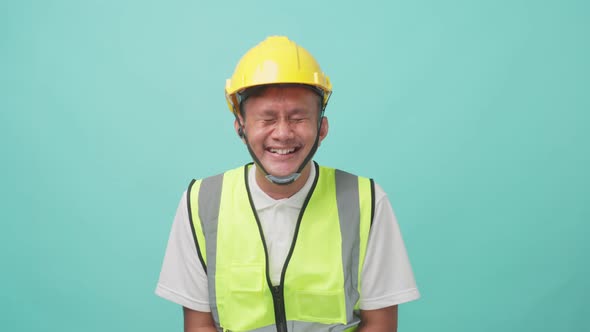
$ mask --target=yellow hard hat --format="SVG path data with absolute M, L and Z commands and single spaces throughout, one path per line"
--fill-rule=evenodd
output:
M 322 91 L 323 99 L 323 107 L 325 107 L 332 91 L 332 86 L 328 76 L 324 74 L 314 57 L 305 49 L 284 36 L 271 36 L 266 39 L 248 51 L 240 60 L 236 67 L 232 77 L 226 81 L 225 93 L 230 111 L 238 114 L 240 105 L 238 94 L 251 87 L 272 84 L 301 84 L 316 87 Z

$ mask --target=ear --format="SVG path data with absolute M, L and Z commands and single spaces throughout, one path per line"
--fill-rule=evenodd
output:
M 241 139 L 245 144 L 245 142 L 243 136 L 243 127 L 240 127 L 239 123 L 237 119 L 235 119 L 234 122 L 234 128 L 237 134 Z M 243 123 L 243 121 L 241 118 L 240 121 L 241 122 Z
M 324 116 L 322 119 L 319 134 L 319 140 L 318 145 L 322 142 L 325 137 L 327 136 L 329 127 L 328 120 L 328 118 Z

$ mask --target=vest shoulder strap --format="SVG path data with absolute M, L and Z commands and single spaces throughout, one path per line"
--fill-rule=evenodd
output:
M 338 208 L 341 221 L 349 226 L 342 225 L 341 229 L 343 240 L 348 239 L 358 244 L 358 265 L 356 278 L 353 277 L 353 281 L 357 284 L 358 291 L 361 292 L 361 276 L 364 263 L 370 230 L 374 217 L 375 199 L 374 180 L 359 176 L 340 170 L 326 169 L 334 173 Z M 356 300 L 354 304 L 354 309 L 359 310 L 360 301 Z
M 207 272 L 207 260 L 206 239 L 205 235 L 207 227 L 217 222 L 219 211 L 224 172 L 220 174 L 199 180 L 192 180 L 187 191 L 187 204 L 189 221 L 194 240 L 197 253 L 202 266 L 205 272 Z

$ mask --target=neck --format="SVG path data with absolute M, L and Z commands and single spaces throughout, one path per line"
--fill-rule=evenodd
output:
M 311 167 L 313 167 L 311 160 L 304 168 L 301 173 L 301 176 L 296 180 L 294 182 L 287 185 L 281 185 L 275 184 L 269 181 L 259 167 L 256 168 L 256 181 L 261 190 L 269 196 L 274 199 L 281 199 L 288 198 L 292 196 L 300 190 L 305 184 L 309 177 L 311 171 Z

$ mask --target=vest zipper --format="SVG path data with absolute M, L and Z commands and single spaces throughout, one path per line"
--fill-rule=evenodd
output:
M 277 329 L 277 332 L 287 332 L 287 326 L 284 300 L 283 295 L 283 290 L 281 285 L 271 287 L 274 305 L 275 313 L 275 321 Z

